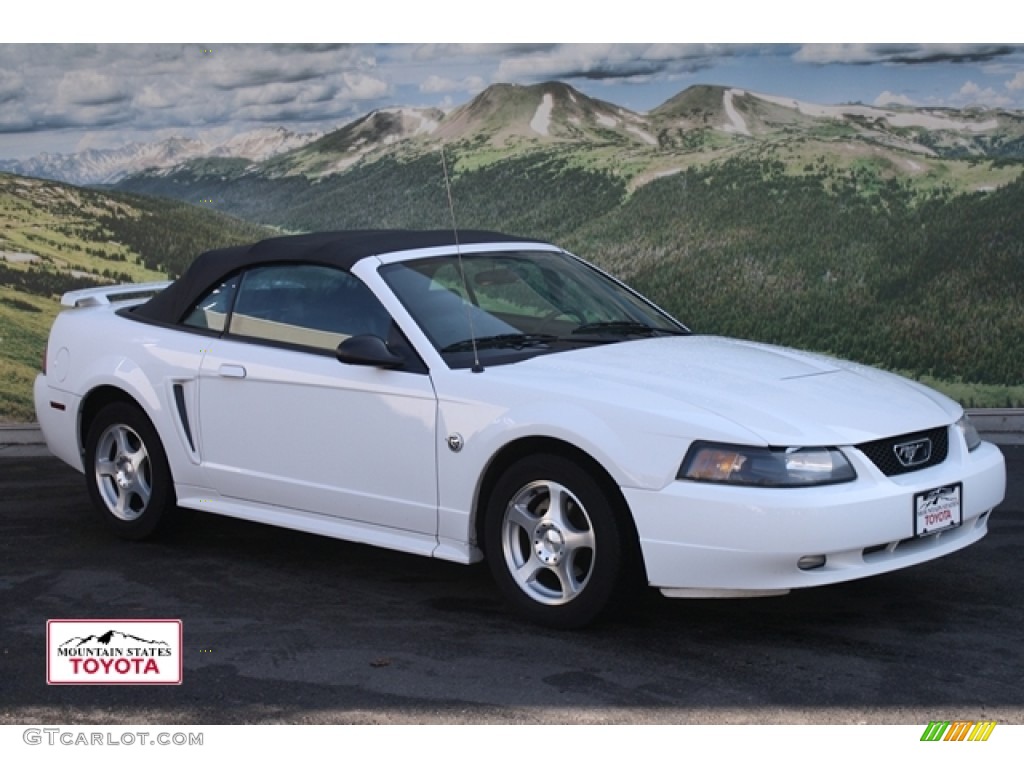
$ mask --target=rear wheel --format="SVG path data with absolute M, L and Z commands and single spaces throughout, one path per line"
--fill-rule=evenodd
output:
M 522 460 L 511 466 L 498 481 L 490 497 L 485 516 L 485 550 L 494 579 L 508 601 L 531 620 L 555 628 L 576 628 L 588 625 L 612 607 L 628 580 L 631 527 L 625 524 L 623 514 L 594 478 L 578 464 L 558 455 L 537 455 Z
M 122 538 L 136 540 L 147 538 L 160 529 L 176 505 L 172 481 L 163 447 L 153 426 L 138 407 L 125 403 L 114 403 L 102 408 L 90 426 L 86 439 L 85 476 L 90 497 L 94 507 L 106 525 Z

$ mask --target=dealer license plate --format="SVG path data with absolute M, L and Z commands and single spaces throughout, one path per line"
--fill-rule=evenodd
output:
M 962 521 L 962 483 L 957 483 L 914 494 L 915 520 L 915 536 L 922 536 L 934 534 L 943 530 L 961 525 Z

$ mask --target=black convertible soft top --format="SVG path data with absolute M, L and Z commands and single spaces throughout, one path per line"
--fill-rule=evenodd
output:
M 452 230 L 355 230 L 316 233 L 270 238 L 253 244 L 214 250 L 202 253 L 177 280 L 147 302 L 131 310 L 131 316 L 143 320 L 160 323 L 176 323 L 209 289 L 223 281 L 230 274 L 250 265 L 295 262 L 315 263 L 347 270 L 364 257 L 394 252 L 456 244 L 456 238 Z M 481 230 L 458 231 L 458 242 L 465 245 L 485 243 L 532 242 L 536 240 Z

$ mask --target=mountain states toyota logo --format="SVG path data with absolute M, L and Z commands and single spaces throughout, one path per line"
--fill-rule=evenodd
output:
M 154 684 L 173 685 L 182 683 L 183 660 L 182 655 L 182 622 L 176 619 L 122 620 L 71 619 L 67 620 L 48 620 L 47 625 L 47 682 L 52 685 L 137 685 Z

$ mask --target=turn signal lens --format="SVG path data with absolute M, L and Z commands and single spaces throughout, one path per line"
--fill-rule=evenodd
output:
M 697 452 L 689 463 L 687 475 L 690 479 L 717 481 L 723 482 L 728 481 L 733 474 L 739 472 L 747 461 L 747 457 L 735 451 L 708 447 Z
M 692 445 L 677 474 L 677 479 L 751 486 L 792 488 L 840 483 L 854 480 L 857 475 L 840 449 L 829 447 L 797 448 L 780 448 L 726 445 L 697 442 Z

